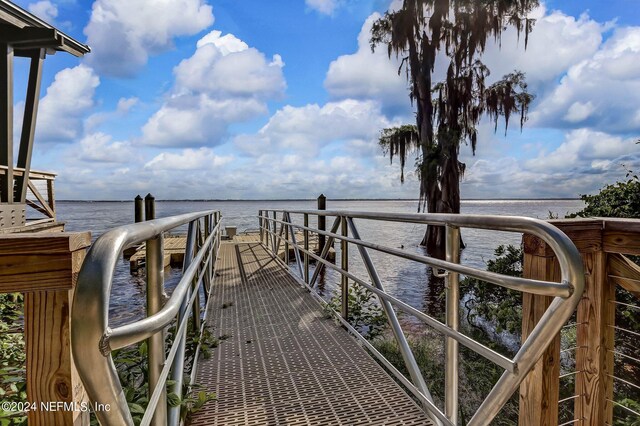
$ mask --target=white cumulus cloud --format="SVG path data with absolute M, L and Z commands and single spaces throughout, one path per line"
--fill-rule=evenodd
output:
M 373 24 L 382 15 L 375 13 L 367 18 L 358 36 L 358 50 L 353 54 L 343 55 L 331 62 L 324 83 L 325 88 L 334 99 L 348 98 L 365 99 L 378 99 L 389 105 L 405 104 L 409 103 L 406 77 L 404 73 L 398 74 L 399 62 L 393 54 L 389 59 L 386 47 L 381 45 L 372 53 L 369 42 L 371 28 Z
M 338 0 L 304 0 L 307 7 L 320 13 L 326 15 L 332 15 L 337 8 L 339 4 Z
M 58 9 L 57 5 L 48 0 L 41 0 L 34 3 L 28 4 L 28 10 L 35 15 L 47 22 L 53 24 L 58 15 Z
M 230 124 L 249 120 L 268 112 L 266 100 L 281 97 L 286 87 L 282 69 L 284 63 L 278 54 L 269 62 L 262 53 L 230 34 L 224 36 L 218 31 L 213 31 L 205 36 L 198 42 L 196 51 L 192 56 L 182 61 L 174 70 L 176 78 L 175 85 L 160 109 L 152 115 L 142 129 L 143 134 L 141 140 L 142 144 L 158 146 L 189 147 L 221 144 L 224 140 Z
M 204 147 L 197 149 L 186 149 L 179 153 L 164 152 L 158 155 L 144 165 L 145 169 L 166 170 L 185 170 L 208 169 L 224 166 L 234 160 L 234 156 L 221 156 L 215 155 L 211 149 Z
M 94 105 L 94 93 L 100 82 L 93 69 L 85 65 L 79 65 L 72 68 L 65 69 L 57 73 L 52 84 L 46 89 L 46 94 L 40 101 L 36 131 L 36 140 L 44 142 L 61 142 L 68 143 L 73 141 L 82 133 L 83 119 L 87 113 Z
M 351 99 L 335 102 L 330 102 L 322 106 L 315 104 L 311 104 L 300 107 L 295 107 L 288 105 L 279 110 L 270 118 L 269 122 L 254 135 L 240 135 L 235 140 L 236 144 L 246 152 L 257 155 L 277 149 L 287 150 L 310 156 L 338 141 L 344 147 L 348 147 L 350 142 L 363 141 L 370 147 L 377 147 L 376 141 L 382 128 L 393 125 L 382 113 L 380 103 L 375 101 L 362 101 Z
M 549 127 L 587 127 L 607 132 L 637 132 L 640 128 L 640 27 L 625 27 L 615 29 L 613 35 L 602 44 L 599 49 L 587 58 L 571 66 L 561 80 L 550 93 L 541 99 L 539 105 L 531 114 L 532 124 Z
M 134 153 L 129 143 L 122 141 L 112 141 L 112 137 L 104 133 L 99 132 L 86 135 L 80 140 L 79 145 L 80 149 L 79 158 L 84 161 L 108 163 L 125 163 L 131 161 L 134 156 Z
M 263 98 L 276 97 L 284 91 L 286 85 L 282 73 L 283 62 L 279 55 L 275 55 L 271 61 L 267 61 L 264 54 L 254 48 L 250 48 L 242 41 L 230 34 L 221 37 L 221 31 L 214 31 L 201 39 L 197 44 L 197 50 L 191 57 L 182 61 L 175 69 L 177 91 L 181 91 L 207 93 L 212 96 L 230 97 L 230 96 Z
M 87 60 L 99 73 L 114 76 L 132 76 L 146 64 L 150 54 L 156 54 L 167 50 L 173 46 L 173 39 L 178 36 L 197 34 L 213 24 L 214 18 L 211 7 L 202 0 L 96 0 L 93 5 L 90 19 L 84 31 L 88 38 L 88 43 L 92 48 L 92 54 L 87 56 Z

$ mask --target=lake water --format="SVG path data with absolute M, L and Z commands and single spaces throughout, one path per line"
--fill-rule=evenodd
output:
M 389 293 L 418 309 L 433 313 L 434 298 L 442 291 L 440 286 L 433 288 L 428 283 L 430 276 L 427 266 L 371 251 L 371 255 L 385 287 Z M 259 209 L 315 209 L 315 201 L 158 201 L 156 205 L 156 217 L 163 217 L 183 213 L 206 210 L 221 210 L 223 218 L 223 226 L 237 226 L 239 232 L 258 230 L 257 213 Z M 58 219 L 65 222 L 67 231 L 91 231 L 94 240 L 108 229 L 133 222 L 133 202 L 84 202 L 62 201 L 57 204 Z M 462 202 L 461 209 L 463 213 L 525 216 L 546 219 L 550 213 L 561 217 L 584 208 L 581 200 L 471 200 Z M 144 312 L 144 277 L 130 275 L 128 261 L 123 260 L 117 266 L 112 293 L 111 315 L 116 325 L 138 317 Z M 425 253 L 419 245 L 426 228 L 421 225 L 356 220 L 362 239 L 418 253 Z M 487 259 L 492 258 L 495 248 L 501 244 L 520 244 L 521 234 L 463 229 L 462 236 L 467 248 L 463 251 L 461 263 L 483 268 Z M 362 211 L 412 213 L 417 211 L 418 201 L 392 200 L 354 201 L 337 201 L 327 200 L 327 209 L 344 209 Z M 334 291 L 339 280 L 338 274 L 328 270 L 323 279 L 324 297 L 329 298 Z M 367 275 L 356 249 L 350 249 L 350 271 L 363 278 Z M 167 287 L 171 289 L 176 284 L 180 271 L 171 269 L 166 274 Z

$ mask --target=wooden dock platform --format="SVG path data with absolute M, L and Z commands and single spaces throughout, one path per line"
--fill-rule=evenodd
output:
M 191 425 L 427 425 L 431 422 L 420 408 L 347 332 L 325 316 L 320 305 L 259 242 L 244 237 L 222 244 L 217 264 L 216 277 L 207 324 L 214 336 L 228 336 L 212 353 L 212 357 L 198 364 L 197 382 L 217 395 L 217 400 L 209 402 L 192 417 Z
M 166 236 L 164 239 L 164 266 L 179 266 L 183 264 L 186 244 L 186 235 L 179 235 L 175 236 Z M 146 253 L 145 245 L 143 244 L 136 249 L 129 259 L 130 265 L 130 272 L 133 273 L 137 271 L 145 265 Z

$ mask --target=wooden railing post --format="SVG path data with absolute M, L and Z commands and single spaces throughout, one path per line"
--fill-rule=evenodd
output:
M 560 359 L 560 336 L 557 336 L 530 373 L 526 377 L 520 387 L 520 393 L 519 426 L 547 426 L 556 425 L 558 421 L 559 383 Z M 528 237 L 525 235 L 523 276 L 527 278 L 551 281 L 556 281 L 559 277 L 559 267 L 552 256 L 541 254 L 535 250 L 535 246 Z M 523 293 L 522 323 L 522 341 L 527 338 L 548 307 L 551 301 L 551 297 Z
M 70 310 L 77 276 L 85 256 L 85 249 L 91 244 L 90 233 L 12 234 L 0 235 L 0 293 L 20 292 L 25 294 L 24 305 L 24 337 L 26 345 L 26 376 L 28 402 L 36 404 L 37 409 L 28 411 L 28 425 L 84 425 L 89 423 L 88 412 L 81 410 L 82 405 L 87 403 L 83 386 L 75 369 L 70 344 Z
M 585 291 L 576 311 L 577 337 L 575 353 L 576 367 L 574 415 L 575 424 L 588 425 L 612 424 L 612 406 L 605 401 L 613 397 L 613 355 L 608 349 L 613 349 L 614 339 L 613 328 L 615 309 L 611 301 L 615 299 L 615 287 L 609 283 L 607 271 L 607 255 L 603 243 L 604 222 L 600 219 L 556 220 L 551 222 L 571 239 L 581 254 L 585 270 Z M 558 423 L 559 355 L 559 336 L 523 383 L 520 390 L 520 425 L 542 425 Z M 551 249 L 538 238 L 526 235 L 524 239 L 525 254 L 523 276 L 554 281 L 559 281 L 559 267 Z M 525 295 L 523 299 L 523 340 L 549 304 L 550 299 L 538 296 Z
M 614 329 L 609 326 L 615 323 L 615 306 L 610 301 L 615 299 L 615 286 L 609 283 L 607 271 L 607 254 L 601 250 L 594 252 L 582 254 L 585 270 L 585 287 L 584 296 L 578 307 L 577 319 L 576 382 L 575 389 L 577 397 L 575 401 L 574 412 L 575 418 L 582 425 L 599 425 L 612 424 L 613 409 L 611 404 L 606 401 L 613 399 L 613 379 L 608 376 L 613 376 L 613 353 L 606 348 L 613 349 L 614 341 Z

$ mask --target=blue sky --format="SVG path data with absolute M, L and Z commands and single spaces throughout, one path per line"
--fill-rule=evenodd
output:
M 58 199 L 129 199 L 149 191 L 164 199 L 203 198 L 313 198 L 322 191 L 331 198 L 414 198 L 419 188 L 412 172 L 401 186 L 398 167 L 383 156 L 376 142 L 382 128 L 413 121 L 405 77 L 396 75 L 398 63 L 381 50 L 372 54 L 367 40 L 372 21 L 391 6 L 390 0 L 292 0 L 275 2 L 222 0 L 55 0 L 16 2 L 91 47 L 93 52 L 82 59 L 59 53 L 46 60 L 33 168 L 58 172 L 56 188 Z M 505 31 L 501 46 L 489 45 L 483 58 L 495 78 L 516 69 L 523 70 L 536 97 L 523 131 L 514 125 L 506 134 L 487 121 L 480 124 L 478 150 L 474 157 L 467 146 L 460 149 L 468 170 L 462 184 L 462 198 L 576 197 L 625 176 L 624 167 L 640 169 L 637 140 L 640 136 L 640 7 L 636 0 L 589 1 L 547 0 L 532 14 L 538 19 L 526 51 L 513 30 Z M 16 120 L 20 119 L 27 64 L 19 60 L 16 66 Z M 443 75 L 442 65 L 436 67 L 436 78 Z

